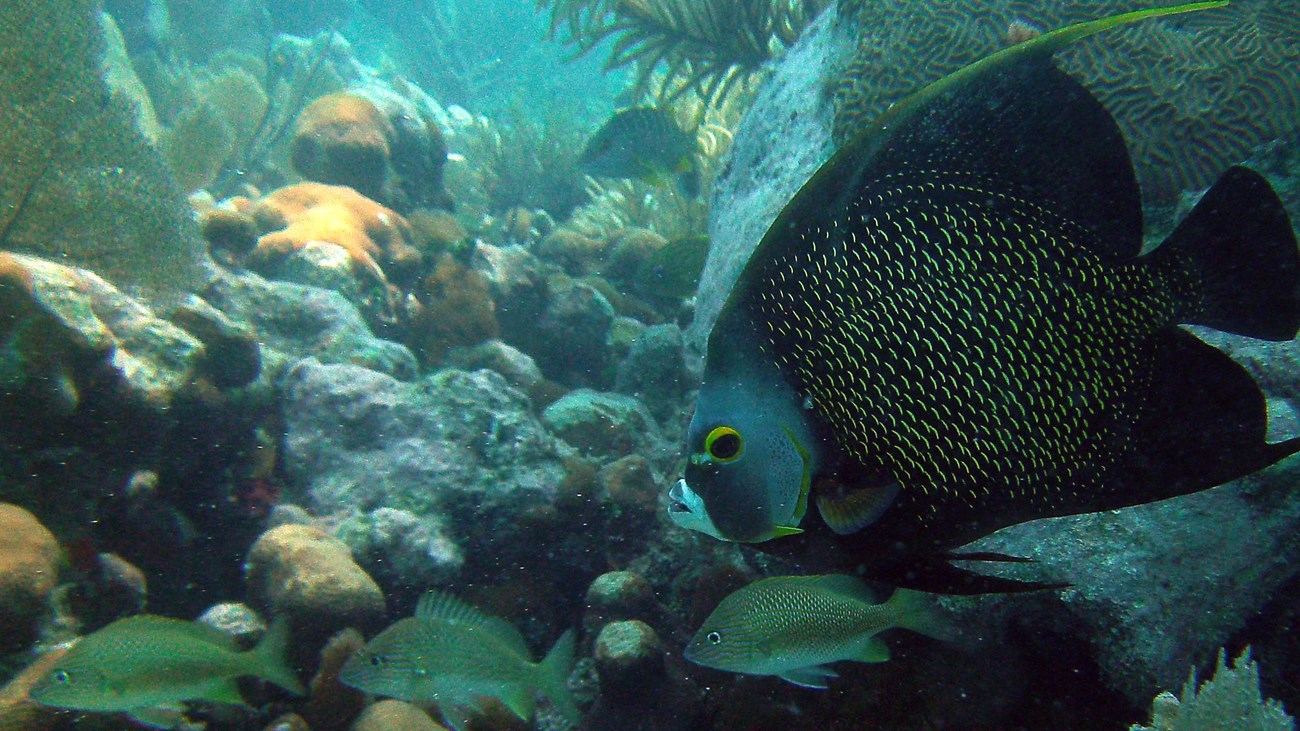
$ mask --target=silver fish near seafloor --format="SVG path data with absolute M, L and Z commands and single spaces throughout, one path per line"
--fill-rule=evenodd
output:
M 1229 169 L 1158 249 L 1142 256 L 1142 209 L 1137 180 L 1120 131 L 1100 102 L 1053 64 L 1053 53 L 1070 42 L 1142 19 L 1222 7 L 1226 2 L 1202 2 L 1119 15 L 1046 33 L 970 65 L 898 103 L 825 163 L 781 212 L 749 259 L 710 333 L 703 384 L 688 432 L 686 476 L 671 489 L 670 515 L 678 525 L 726 540 L 749 542 L 813 571 L 859 571 L 892 584 L 959 593 L 1042 587 L 960 570 L 948 563 L 949 551 L 1002 527 L 1044 517 L 1119 508 L 1203 490 L 1259 470 L 1300 450 L 1300 440 L 1269 444 L 1264 396 L 1244 368 L 1178 326 L 1192 323 L 1263 340 L 1292 340 L 1300 326 L 1300 250 L 1283 205 L 1261 175 L 1240 167 Z
M 535 707 L 534 694 L 540 692 L 548 698 L 568 723 L 576 727 L 581 717 L 566 684 L 574 659 L 574 634 L 566 631 L 543 661 L 535 664 L 521 634 L 514 626 L 450 595 L 432 591 L 420 599 L 414 616 L 397 621 L 374 637 L 346 663 L 340 676 L 343 683 L 368 693 L 416 703 L 436 703 L 445 721 L 457 731 L 467 731 L 472 713 L 481 712 L 480 698 L 495 697 L 521 719 L 530 719 Z
M 728 595 L 704 622 L 685 648 L 685 658 L 703 666 L 738 673 L 776 676 L 803 687 L 825 688 L 827 680 L 837 676 L 828 666 L 839 661 L 877 663 L 889 660 L 889 647 L 876 635 L 892 628 L 908 629 L 940 639 L 949 639 L 953 633 L 925 594 L 904 589 L 896 590 L 885 603 L 878 603 L 871 589 L 860 579 L 846 575 L 767 577 Z

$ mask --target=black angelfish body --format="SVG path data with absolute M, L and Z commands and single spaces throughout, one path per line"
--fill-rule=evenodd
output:
M 1072 26 L 1015 46 L 958 72 L 897 105 L 827 162 L 787 205 L 752 255 L 711 333 L 703 385 L 688 435 L 688 471 L 672 492 L 675 522 L 727 540 L 764 543 L 763 550 L 805 562 L 812 571 L 857 567 L 892 583 L 953 592 L 1017 589 L 1016 581 L 972 579 L 943 560 L 945 552 L 1007 525 L 1043 517 L 1119 508 L 1194 492 L 1238 478 L 1300 451 L 1300 440 L 1267 444 L 1265 399 L 1247 371 L 1177 325 L 1198 324 L 1259 339 L 1292 340 L 1300 326 L 1300 251 L 1284 208 L 1263 177 L 1242 167 L 1229 170 L 1158 250 L 1141 256 L 1142 212 L 1135 174 L 1116 123 L 1091 94 L 1052 64 L 1052 54 L 1067 42 L 1140 18 L 1223 5 L 1196 3 Z M 821 518 L 804 517 L 811 501 Z

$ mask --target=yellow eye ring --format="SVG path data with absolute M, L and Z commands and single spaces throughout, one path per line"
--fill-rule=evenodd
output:
M 728 426 L 719 426 L 710 431 L 706 437 L 704 445 L 706 454 L 713 460 L 720 463 L 728 463 L 740 458 L 744 450 L 744 442 L 739 432 Z

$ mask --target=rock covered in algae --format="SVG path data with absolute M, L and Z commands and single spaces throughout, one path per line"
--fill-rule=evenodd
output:
M 269 530 L 258 539 L 250 550 L 245 566 L 245 575 L 250 598 L 273 615 L 286 614 L 298 624 L 334 630 L 350 626 L 374 628 L 385 612 L 384 594 L 371 578 L 352 559 L 351 551 L 343 542 L 312 526 L 284 525 Z
M 13 652 L 27 647 L 36 636 L 40 623 L 49 610 L 49 598 L 58 583 L 61 551 L 56 538 L 29 511 L 11 504 L 0 503 L 0 651 Z
M 361 715 L 352 727 L 353 731 L 446 731 L 445 727 L 435 722 L 421 709 L 407 702 L 390 699 L 385 699 L 369 706 Z
M 653 451 L 659 434 L 658 426 L 645 405 L 636 399 L 625 395 L 595 391 L 588 389 L 579 389 L 569 393 L 547 407 L 542 415 L 543 422 L 565 441 L 585 454 L 607 458 L 616 458 L 640 451 Z
M 563 479 L 566 447 L 548 433 L 532 412 L 528 398 L 493 371 L 443 370 L 407 384 L 357 366 L 324 364 L 308 359 L 291 370 L 285 382 L 286 470 L 303 486 L 306 503 L 337 527 L 337 532 L 362 555 L 381 561 L 376 568 L 419 586 L 454 579 L 465 562 L 509 566 L 513 557 L 530 560 L 539 555 L 533 542 L 521 537 L 521 516 L 551 509 Z
M 6 398 L 0 400 L 20 408 L 29 415 L 43 413 L 67 417 L 77 411 L 89 391 L 117 406 L 117 410 L 140 410 L 159 417 L 170 407 L 179 391 L 202 371 L 203 343 L 179 327 L 157 315 L 148 305 L 125 294 L 93 272 L 14 253 L 0 259 L 0 313 L 4 318 L 0 333 L 6 347 L 0 354 L 0 377 L 5 383 Z
M 236 322 L 245 325 L 257 333 L 263 345 L 267 371 L 276 379 L 290 366 L 307 357 L 312 357 L 326 363 L 354 363 L 401 378 L 413 378 L 418 369 L 415 357 L 405 346 L 376 337 L 367 326 L 358 309 L 339 293 L 325 289 L 269 280 L 252 273 L 226 273 L 216 279 L 203 292 L 201 296 Z

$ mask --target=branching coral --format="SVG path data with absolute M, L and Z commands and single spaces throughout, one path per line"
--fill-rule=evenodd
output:
M 1242 0 L 1224 8 L 1143 23 L 1062 52 L 1061 65 L 1082 80 L 1114 114 L 1131 147 L 1145 195 L 1153 202 L 1168 203 L 1184 190 L 1206 187 L 1225 166 L 1246 158 L 1253 147 L 1295 128 L 1300 109 L 1300 88 L 1293 73 L 1300 60 L 1300 17 L 1287 0 Z M 1131 3 L 1112 0 L 1056 0 L 1047 3 L 1024 0 L 962 0 L 940 3 L 907 2 L 903 0 L 840 0 L 841 16 L 854 18 L 858 44 L 854 57 L 832 90 L 837 106 L 836 135 L 842 142 L 857 128 L 912 91 L 1012 42 L 1029 28 L 1052 28 L 1133 9 Z
M 662 62 L 668 72 L 659 80 L 656 95 L 671 100 L 692 89 L 708 100 L 726 96 L 732 87 L 753 74 L 781 48 L 793 43 L 807 24 L 827 4 L 825 0 L 538 0 L 539 7 L 551 7 L 553 34 L 563 28 L 567 41 L 576 44 L 583 54 L 609 40 L 613 44 L 606 66 L 610 69 L 637 66 L 637 93 L 649 92 L 657 69 Z
M 1153 700 L 1151 726 L 1132 725 L 1131 731 L 1219 731 L 1229 729 L 1237 731 L 1294 731 L 1294 721 L 1285 711 L 1280 702 L 1261 698 L 1259 671 L 1247 648 L 1232 664 L 1226 663 L 1224 650 L 1220 650 L 1213 677 L 1198 684 L 1194 671 L 1183 688 L 1180 698 L 1166 691 Z

